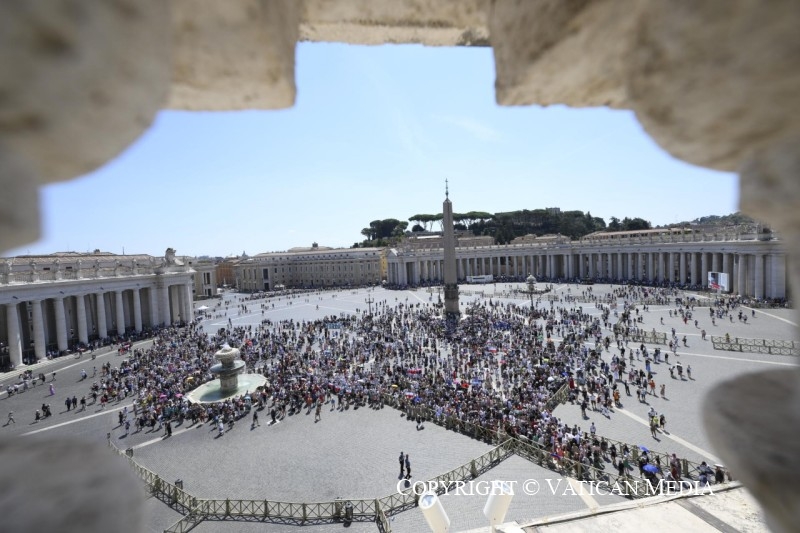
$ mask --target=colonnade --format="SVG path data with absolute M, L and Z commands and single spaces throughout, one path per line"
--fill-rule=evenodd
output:
M 153 284 L 115 287 L 111 289 L 99 287 L 58 290 L 58 296 L 41 297 L 43 291 L 41 287 L 32 288 L 30 296 L 24 296 L 26 290 L 19 290 L 9 299 L 0 295 L 5 302 L 1 307 L 0 317 L 5 322 L 6 344 L 12 368 L 24 363 L 33 363 L 46 357 L 48 353 L 65 351 L 95 340 L 132 332 L 141 332 L 144 328 L 191 320 L 193 316 L 192 302 L 193 294 L 191 282 L 172 283 L 168 280 L 160 280 Z M 48 287 L 59 287 L 54 284 Z
M 530 274 L 542 279 L 585 279 L 623 281 L 639 281 L 647 283 L 670 283 L 708 287 L 708 272 L 727 273 L 727 290 L 740 295 L 758 298 L 786 298 L 786 255 L 773 245 L 754 241 L 758 249 L 731 250 L 730 242 L 726 242 L 726 249 L 716 249 L 705 242 L 702 249 L 610 250 L 595 249 L 515 250 L 506 253 L 495 248 L 456 248 L 457 273 L 459 281 L 466 281 L 469 276 L 490 275 L 499 278 L 521 279 Z M 388 258 L 388 280 L 390 284 L 412 286 L 443 281 L 443 249 L 421 252 L 400 252 Z

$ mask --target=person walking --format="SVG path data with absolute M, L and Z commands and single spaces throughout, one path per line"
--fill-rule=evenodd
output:
M 410 479 L 411 478 L 411 474 L 410 455 L 406 453 L 405 457 L 405 461 L 406 479 Z
M 16 423 L 14 418 L 14 414 L 12 410 L 11 412 L 8 413 L 8 419 L 6 425 L 8 425 L 12 423 Z
M 400 472 L 400 477 L 402 478 L 404 473 L 405 457 L 403 452 L 401 451 L 399 458 Z

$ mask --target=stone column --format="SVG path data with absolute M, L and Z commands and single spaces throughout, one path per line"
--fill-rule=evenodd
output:
M 31 302 L 32 308 L 33 330 L 34 350 L 36 361 L 46 359 L 46 342 L 44 330 L 44 326 L 42 306 L 41 300 L 34 300 Z
M 99 291 L 96 295 L 97 317 L 97 326 L 99 338 L 103 339 L 107 337 L 108 330 L 106 320 L 106 314 L 104 293 Z
M 754 298 L 760 299 L 764 297 L 764 255 L 759 253 L 760 254 L 755 254 L 755 267 Z
M 6 303 L 7 317 L 7 328 L 10 362 L 12 368 L 16 368 L 22 365 L 22 349 L 18 308 L 16 303 Z
M 671 282 L 675 282 L 675 272 L 676 252 L 668 252 L 668 276 L 667 280 Z
M 53 298 L 55 313 L 56 332 L 57 340 L 57 345 L 59 352 L 67 351 L 68 347 L 65 310 L 63 298 L 57 297 L 58 298 Z
M 81 294 L 76 296 L 77 325 L 78 329 L 78 339 L 80 343 L 87 344 L 88 342 L 88 335 L 87 318 L 85 302 L 85 296 Z
M 680 279 L 679 281 L 681 284 L 686 283 L 687 273 L 687 268 L 686 253 L 682 251 L 679 254 L 679 271 Z
M 116 330 L 118 335 L 123 335 L 125 332 L 124 305 L 123 298 L 123 294 L 121 290 L 117 290 L 115 293 L 115 302 L 116 324 Z
M 656 274 L 654 265 L 655 261 L 655 252 L 650 252 L 646 255 L 648 255 L 647 266 L 648 264 L 647 271 L 647 280 L 651 282 L 655 281 Z
M 184 310 L 185 316 L 184 320 L 187 324 L 192 321 L 194 316 L 193 309 L 192 283 L 188 282 L 185 286 L 185 303 Z
M 786 257 L 783 255 L 773 254 L 770 255 L 771 283 L 767 293 L 770 298 L 786 298 Z
M 747 254 L 741 253 L 738 254 L 737 269 L 737 291 L 739 295 L 743 296 L 747 296 L 746 289 Z
M 625 280 L 636 280 L 635 269 L 635 254 L 629 251 L 627 254 L 628 263 L 628 267 L 627 274 Z
M 161 310 L 162 323 L 166 325 L 171 325 L 173 320 L 170 305 L 170 286 L 164 282 L 161 292 L 161 297 L 162 301 Z
M 161 324 L 157 293 L 157 289 L 154 285 L 148 288 L 148 298 L 150 309 L 150 327 Z M 398 279 L 397 283 L 400 284 L 400 275 L 399 264 L 396 265 L 396 271 Z
M 654 272 L 654 276 L 655 280 L 660 282 L 664 280 L 665 271 L 664 268 L 664 256 L 663 252 L 656 252 L 653 254 L 655 263 Z
M 709 255 L 705 252 L 701 252 L 701 263 L 700 282 L 703 288 L 708 286 L 708 262 L 707 257 Z
M 732 278 L 732 274 L 730 266 L 730 254 L 726 253 L 722 253 L 722 272 L 728 274 L 729 278 L 729 285 L 732 286 L 733 282 Z
M 133 302 L 134 324 L 135 331 L 138 333 L 142 331 L 142 319 L 141 306 L 140 291 L 138 287 L 132 290 Z

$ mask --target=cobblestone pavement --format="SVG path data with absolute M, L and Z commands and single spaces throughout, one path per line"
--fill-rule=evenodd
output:
M 428 423 L 421 432 L 392 408 L 323 412 L 322 422 L 315 424 L 312 416 L 301 413 L 268 427 L 268 416 L 261 414 L 261 426 L 251 431 L 246 418 L 219 439 L 209 426 L 175 427 L 172 438 L 163 439 L 160 432 L 127 434 L 118 425 L 117 414 L 130 400 L 114 404 L 103 410 L 91 405 L 83 413 L 64 409 L 65 397 L 87 395 L 92 379 L 80 381 L 80 371 L 110 361 L 116 365 L 119 357 L 114 350 L 92 360 L 85 355 L 79 361 L 71 357 L 46 362 L 48 383 L 11 397 L 0 395 L 0 416 L 3 421 L 12 410 L 17 423 L 0 426 L 0 435 L 67 437 L 104 442 L 108 432 L 119 447 L 135 446 L 135 457 L 169 480 L 183 478 L 187 490 L 202 497 L 268 498 L 285 501 L 323 501 L 339 497 L 380 497 L 394 490 L 398 473 L 397 457 L 401 451 L 411 454 L 413 480 L 424 480 L 454 468 L 491 448 L 487 445 Z M 670 379 L 667 364 L 654 365 L 657 384 L 666 383 L 666 399 L 649 396 L 647 405 L 623 394 L 624 409 L 615 410 L 609 419 L 589 411 L 589 420 L 582 420 L 578 406 L 568 404 L 557 407 L 555 415 L 586 430 L 594 420 L 598 434 L 664 452 L 675 452 L 692 460 L 715 457 L 702 425 L 702 396 L 717 383 L 747 372 L 793 366 L 797 357 L 716 351 L 699 337 L 702 327 L 710 334 L 773 339 L 791 339 L 795 337 L 794 311 L 781 309 L 759 310 L 746 323 L 719 320 L 712 326 L 707 307 L 694 310 L 699 326 L 669 317 L 668 306 L 651 306 L 640 327 L 669 333 L 673 326 L 680 339 L 686 334 L 689 344 L 669 360 L 692 366 L 692 380 Z M 438 300 L 438 292 L 363 290 L 269 300 L 269 310 L 260 311 L 262 300 L 249 302 L 249 312 L 240 313 L 230 293 L 224 299 L 232 302 L 227 310 L 214 308 L 217 299 L 198 303 L 212 306 L 212 315 L 223 314 L 202 322 L 209 334 L 226 325 L 256 325 L 266 318 L 308 320 L 332 314 L 364 312 L 368 296 L 377 305 L 415 304 L 428 305 Z M 593 501 L 549 489 L 548 478 L 555 485 L 561 476 L 514 456 L 482 476 L 480 480 L 537 480 L 543 489 L 535 496 L 517 493 L 505 520 L 524 520 L 621 501 L 619 496 L 593 496 Z M 441 498 L 455 531 L 485 526 L 487 522 L 481 513 L 486 497 L 448 494 Z M 224 521 L 201 523 L 195 531 L 278 531 L 326 532 L 341 528 L 341 524 L 302 526 Z M 462 304 L 481 297 L 527 305 L 529 300 L 502 293 L 505 285 L 462 286 Z M 149 499 L 145 504 L 147 531 L 161 531 L 180 516 L 158 500 Z M 428 531 L 420 511 L 410 510 L 392 517 L 392 529 L 398 533 Z M 668 433 L 653 440 L 644 421 L 650 405 L 666 415 Z M 45 402 L 50 403 L 54 416 L 36 424 L 33 414 Z M 580 294 L 585 286 L 556 284 L 554 294 Z M 373 523 L 352 523 L 350 531 L 377 531 Z M 55 396 L 49 396 L 50 372 L 57 371 Z M 579 303 L 589 314 L 600 314 L 592 303 Z M 16 375 L 0 375 L 1 386 L 15 381 Z M 608 286 L 594 285 L 594 294 L 607 293 Z M 608 360 L 617 350 L 613 347 L 602 356 Z
M 315 423 L 313 413 L 290 416 L 273 426 L 267 424 L 268 416 L 262 415 L 262 425 L 251 430 L 249 422 L 243 419 L 222 437 L 217 437 L 216 429 L 207 424 L 153 445 L 135 449 L 135 456 L 142 465 L 169 478 L 183 478 L 185 489 L 198 497 L 213 498 L 265 499 L 289 502 L 331 501 L 339 497 L 366 499 L 384 496 L 396 491 L 399 472 L 398 457 L 401 451 L 410 455 L 413 480 L 425 480 L 452 469 L 490 450 L 491 446 L 430 424 L 418 431 L 415 423 L 406 421 L 397 410 L 388 407 L 378 410 L 363 408 L 341 412 L 324 409 L 321 422 Z
M 153 497 L 145 498 L 143 509 L 146 518 L 144 531 L 148 533 L 161 533 L 167 528 L 182 518 L 181 514 L 175 511 L 161 501 Z

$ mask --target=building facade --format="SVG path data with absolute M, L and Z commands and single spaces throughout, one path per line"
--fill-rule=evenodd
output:
M 560 279 L 606 279 L 620 281 L 640 281 L 649 283 L 670 282 L 708 287 L 707 272 L 727 272 L 731 293 L 758 298 L 785 298 L 787 294 L 787 277 L 786 256 L 782 241 L 771 235 L 730 231 L 714 233 L 692 231 L 650 230 L 646 232 L 609 232 L 574 241 L 564 238 L 505 245 L 465 246 L 458 243 L 456 257 L 458 279 L 464 281 L 467 276 L 492 274 L 497 277 L 522 277 L 532 274 L 537 278 Z M 388 284 L 413 286 L 428 283 L 443 282 L 443 248 L 400 247 L 388 250 Z
M 337 249 L 321 247 L 315 243 L 309 248 L 294 248 L 286 252 L 265 253 L 240 261 L 234 266 L 237 290 L 248 292 L 276 290 L 286 288 L 319 288 L 375 285 L 386 279 L 384 248 L 351 248 Z
M 58 353 L 111 336 L 141 331 L 145 328 L 182 322 L 192 318 L 193 280 L 194 271 L 175 256 L 170 248 L 163 259 L 145 255 L 117 255 L 106 253 L 62 253 L 40 256 L 23 256 L 3 260 L 0 269 L 0 367 L 14 367 L 43 359 L 50 353 Z
M 193 275 L 193 294 L 195 300 L 213 297 L 217 294 L 218 281 L 217 270 L 217 264 L 209 260 L 190 260 L 188 262 L 189 266 L 196 272 Z

